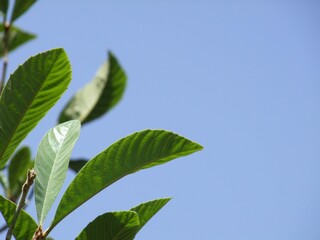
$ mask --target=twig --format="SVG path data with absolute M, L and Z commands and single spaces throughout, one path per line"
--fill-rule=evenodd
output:
M 19 214 L 24 206 L 25 205 L 25 201 L 28 194 L 28 192 L 33 183 L 36 176 L 36 174 L 34 170 L 28 170 L 27 178 L 26 181 L 22 187 L 22 194 L 18 204 L 15 212 L 14 217 L 9 228 L 6 236 L 6 240 L 10 240 L 12 236 L 15 225 L 18 218 Z
M 30 202 L 32 197 L 33 197 L 34 192 L 33 188 L 32 188 L 29 193 L 27 199 L 26 198 L 25 204 L 23 208 L 24 209 L 28 206 Z M 8 227 L 7 224 L 5 224 L 1 226 L 0 229 L 0 234 L 6 230 L 7 230 Z M 12 200 L 13 202 L 17 202 L 16 201 L 15 199 L 9 199 Z
M 37 228 L 36 232 L 35 232 L 33 237 L 32 240 L 39 240 L 44 239 L 45 235 L 44 237 L 41 225 Z
M 8 60 L 9 46 L 9 42 L 10 26 L 11 26 L 10 22 L 7 22 L 5 17 L 4 22 L 4 29 L 3 46 L 3 53 L 1 53 L 3 57 L 3 66 L 1 79 L 0 86 L 0 96 L 2 92 L 5 84 L 7 68 L 8 66 Z

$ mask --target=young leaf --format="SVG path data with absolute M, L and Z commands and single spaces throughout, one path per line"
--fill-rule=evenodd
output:
M 12 22 L 18 18 L 28 10 L 36 1 L 37 0 L 15 0 L 15 4 L 14 5 L 12 14 L 11 18 L 11 22 Z
M 18 28 L 14 26 L 11 26 L 10 29 L 9 40 L 8 38 L 9 52 L 10 52 L 14 50 L 20 46 L 35 38 L 37 36 L 36 35 L 29 33 Z M 0 24 L 0 56 L 2 57 L 4 53 L 3 48 L 3 42 L 4 35 L 3 37 L 4 28 L 3 24 Z
M 76 160 L 70 160 L 69 164 L 69 168 L 72 170 L 76 173 L 78 173 L 81 169 L 88 161 L 89 160 L 82 159 L 78 159 Z
M 0 13 L 1 11 L 3 15 L 6 16 L 7 14 L 7 12 L 9 4 L 9 0 L 0 0 Z
M 37 124 L 47 112 L 58 100 L 67 88 L 71 78 L 71 69 L 69 61 L 66 54 L 63 49 L 53 49 L 30 58 L 11 75 L 0 97 L 0 169 L 3 168 L 10 157 L 19 144 Z
M 21 188 L 25 181 L 27 175 L 27 171 L 28 169 L 32 169 L 33 165 L 33 163 L 31 159 L 31 153 L 29 148 L 28 147 L 24 147 L 20 149 L 19 149 L 16 153 L 12 158 L 9 165 L 8 172 L 9 185 L 8 194 L 10 197 L 10 199 L 18 199 L 19 196 L 21 192 Z
M 35 197 L 37 214 L 40 226 L 42 224 L 46 216 L 59 192 L 66 176 L 69 160 L 74 146 L 80 134 L 80 122 L 77 120 L 72 120 L 59 125 L 49 130 L 40 142 L 35 161 L 35 166 L 34 168 L 37 175 L 35 183 Z
M 87 225 L 76 239 L 77 240 L 133 240 L 139 228 L 139 218 L 136 212 L 130 211 L 122 211 L 120 212 L 116 212 L 106 213 L 98 217 Z
M 100 117 L 107 112 L 117 104 L 121 99 L 125 89 L 126 83 L 126 76 L 123 70 L 119 64 L 116 58 L 109 52 L 109 60 L 100 67 L 93 80 L 90 82 L 83 88 L 79 90 L 66 106 L 60 115 L 59 120 L 60 123 L 69 120 L 74 119 L 79 119 L 82 123 L 86 123 Z
M 89 161 L 79 172 L 69 186 L 63 196 L 58 206 L 51 229 L 65 217 L 75 209 L 99 192 L 116 181 L 125 176 L 141 169 L 150 167 L 164 163 L 176 158 L 188 155 L 194 152 L 201 150 L 202 146 L 174 133 L 162 130 L 145 130 L 128 136 L 118 141 Z
M 33 218 L 29 215 L 23 210 L 21 210 L 21 211 L 16 222 L 16 224 L 13 230 L 13 234 L 16 240 L 31 240 L 34 233 L 37 228 L 37 225 Z M 7 225 L 11 225 L 16 209 L 16 204 L 7 199 L 0 195 L 0 210 L 7 224 Z
M 136 212 L 139 216 L 140 225 L 140 229 L 156 214 L 159 210 L 171 200 L 171 198 L 164 198 L 162 199 L 158 199 L 151 201 L 143 203 L 131 209 L 131 211 L 132 211 Z

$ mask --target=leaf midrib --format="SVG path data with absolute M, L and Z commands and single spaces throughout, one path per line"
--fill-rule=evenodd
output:
M 55 171 L 53 171 L 55 164 L 56 166 L 57 161 L 55 160 L 59 158 L 56 157 L 59 156 L 60 153 L 63 148 L 64 143 L 66 138 L 67 138 L 67 135 L 70 129 L 68 129 L 68 130 L 63 139 L 63 140 L 60 145 L 58 153 L 57 153 L 55 158 L 54 163 L 52 166 L 51 170 L 52 170 L 50 173 L 49 180 L 47 186 L 46 190 L 45 191 L 45 198 L 42 205 L 43 205 L 42 208 L 40 220 L 40 224 L 42 224 L 44 220 L 43 215 L 45 203 L 46 203 L 48 198 L 46 196 L 48 195 L 46 194 L 50 188 L 48 186 L 50 186 L 52 173 Z
M 57 220 L 59 221 L 54 220 L 53 223 L 49 229 L 49 232 L 62 220 L 68 215 L 83 204 L 83 203 L 87 201 L 95 195 L 97 194 L 115 182 L 119 180 L 125 176 L 135 172 L 143 168 L 142 167 L 142 166 L 147 165 L 151 163 L 156 161 L 160 161 L 172 155 L 168 155 L 168 156 L 163 157 L 155 160 L 154 158 L 152 161 L 148 161 L 147 163 L 143 164 L 140 165 L 133 170 L 129 171 L 127 171 L 121 175 L 113 181 L 112 181 L 107 184 L 100 190 L 91 195 L 87 198 L 82 201 L 75 207 L 61 218 L 61 217 Z M 187 153 L 191 152 L 192 153 L 198 151 L 199 151 L 203 148 L 199 145 L 196 149 L 180 152 L 180 154 L 184 154 Z M 177 153 L 175 154 L 171 154 L 174 155 L 178 154 Z M 78 174 L 82 171 L 80 169 L 80 171 Z M 59 203 L 58 207 L 58 209 L 60 205 Z M 63 199 L 64 195 L 62 198 Z M 181 155 L 183 156 L 185 155 Z
M 46 81 L 46 80 L 40 84 L 40 88 L 39 89 L 36 93 L 33 99 L 29 105 L 28 103 L 28 106 L 24 112 L 23 110 L 23 114 L 19 115 L 22 117 L 19 117 L 18 123 L 12 132 L 12 134 L 10 134 L 7 142 L 5 145 L 4 151 L 3 152 L 1 156 L 0 163 L 1 166 L 1 161 L 3 158 L 3 157 L 7 151 L 8 147 L 10 144 L 12 139 L 20 125 L 22 121 L 23 120 L 26 113 L 30 108 L 34 102 L 34 101 L 38 95 Z M 56 62 L 57 62 L 59 58 L 58 56 L 52 65 L 49 72 L 48 73 L 45 78 L 47 79 L 48 77 L 51 73 L 53 69 Z M 61 55 L 61 51 L 58 55 L 60 56 Z

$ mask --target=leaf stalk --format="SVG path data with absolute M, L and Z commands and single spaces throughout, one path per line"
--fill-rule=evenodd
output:
M 13 219 L 9 228 L 6 236 L 6 240 L 10 240 L 12 237 L 14 228 L 19 215 L 25 204 L 26 198 L 28 194 L 28 192 L 31 186 L 33 185 L 36 174 L 34 170 L 28 170 L 26 182 L 23 184 L 22 189 L 22 194 L 16 209 Z

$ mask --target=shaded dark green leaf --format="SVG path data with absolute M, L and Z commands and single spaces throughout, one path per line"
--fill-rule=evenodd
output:
M 21 211 L 16 222 L 16 223 L 15 227 L 13 231 L 13 235 L 15 236 L 16 240 L 31 240 L 34 233 L 37 228 L 37 224 L 36 223 L 31 216 L 27 214 L 24 210 L 21 210 Z M 11 225 L 12 220 L 13 220 L 16 209 L 16 204 L 7 199 L 0 195 L 0 210 L 8 226 Z
M 1 11 L 3 15 L 6 16 L 7 14 L 9 4 L 9 0 L 0 0 L 0 13 Z
M 75 160 L 70 160 L 69 164 L 69 168 L 73 170 L 76 173 L 78 173 L 81 169 L 88 161 L 87 159 L 79 159 Z
M 119 212 L 106 213 L 98 217 L 87 225 L 76 239 L 77 240 L 133 240 L 139 228 L 139 218 L 136 212 L 130 211 L 123 211 Z
M 14 50 L 20 46 L 26 43 L 35 38 L 36 38 L 36 35 L 33 34 L 22 30 L 14 26 L 11 26 L 10 28 L 9 39 L 8 38 L 9 52 L 10 52 Z M 4 34 L 4 28 L 3 24 L 0 24 L 0 56 L 2 57 L 4 53 L 4 40 L 3 42 Z
M 75 95 L 68 103 L 60 115 L 59 120 L 60 123 L 69 120 L 73 119 L 77 119 L 84 123 L 89 122 L 100 117 L 106 113 L 116 105 L 121 99 L 123 95 L 125 89 L 126 83 L 126 77 L 125 73 L 116 59 L 110 52 L 108 61 L 101 66 L 96 74 L 93 80 L 87 84 L 84 88 L 80 89 Z
M 159 210 L 171 200 L 171 198 L 165 198 L 161 199 L 158 199 L 143 203 L 131 209 L 131 211 L 137 212 L 137 213 L 139 216 L 140 225 L 140 229 L 156 214 Z
M 86 201 L 99 192 L 116 181 L 127 175 L 142 169 L 162 164 L 176 158 L 188 155 L 202 149 L 200 145 L 174 133 L 162 130 L 147 130 L 135 133 L 118 141 L 96 156 L 85 165 L 76 176 L 67 189 L 62 198 L 58 206 L 54 220 L 51 227 L 52 228 L 66 216 Z
M 27 176 L 27 171 L 28 169 L 32 169 L 33 165 L 33 161 L 31 159 L 31 152 L 29 148 L 28 147 L 24 147 L 20 149 L 19 149 L 12 158 L 9 165 L 8 170 L 9 187 L 8 192 L 8 196 L 12 199 L 18 199 L 18 198 L 20 194 L 23 183 L 24 183 Z
M 11 22 L 12 22 L 18 18 L 26 12 L 37 0 L 15 0 L 15 1 L 11 18 Z
M 53 49 L 30 58 L 11 75 L 0 97 L 0 169 L 3 168 L 10 157 L 20 143 L 37 124 L 47 112 L 58 100 L 67 88 L 71 79 L 71 67 L 67 55 L 63 49 Z

